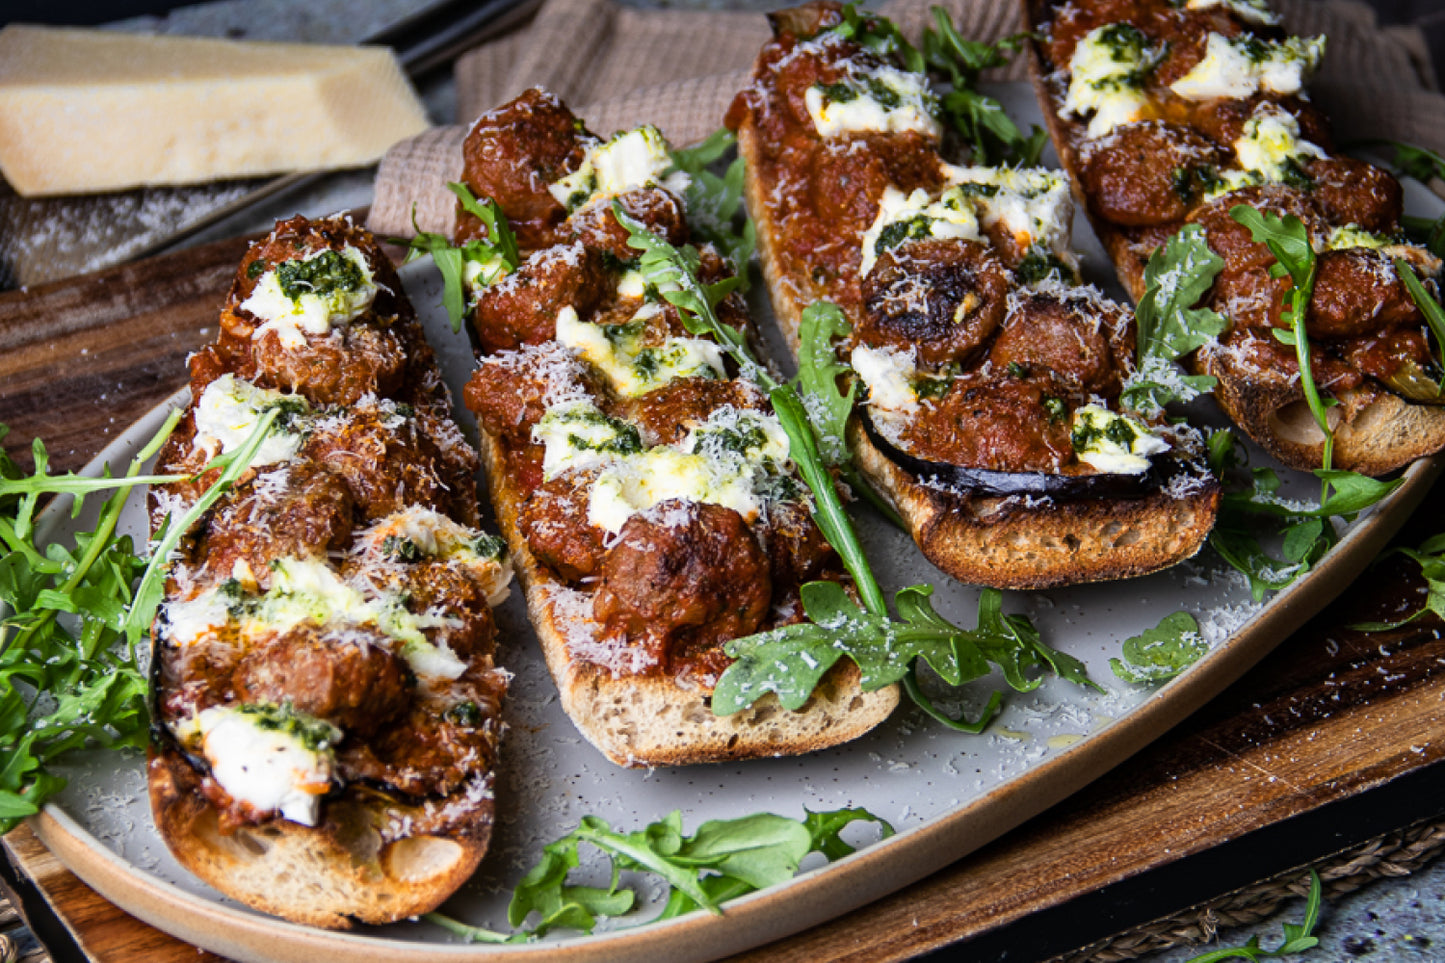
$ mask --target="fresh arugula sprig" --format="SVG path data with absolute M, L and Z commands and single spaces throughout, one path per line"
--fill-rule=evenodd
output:
M 1255 468 L 1252 473 L 1252 485 L 1248 490 L 1228 492 L 1223 496 L 1216 524 L 1210 535 L 1210 545 L 1231 565 L 1248 577 L 1253 598 L 1260 601 L 1267 591 L 1285 588 L 1311 569 L 1339 539 L 1331 520 L 1335 517 L 1351 520 L 1403 484 L 1403 478 L 1385 482 L 1349 471 L 1317 469 L 1314 473 L 1320 479 L 1327 495 L 1318 506 L 1284 500 L 1278 493 L 1282 483 L 1273 468 Z M 1260 520 L 1274 522 L 1276 535 L 1283 535 L 1282 558 L 1275 558 L 1260 543 L 1258 533 Z
M 181 481 L 184 475 L 140 475 L 140 470 L 171 434 L 183 413 L 177 409 L 132 460 L 123 477 L 86 478 L 72 473 L 50 476 L 48 453 L 38 438 L 33 445 L 34 474 L 27 477 L 6 455 L 0 457 L 0 603 L 11 611 L 0 623 L 0 832 L 8 831 L 20 818 L 36 813 L 46 800 L 65 786 L 65 780 L 47 767 L 67 751 L 87 746 L 144 746 L 148 732 L 147 675 L 135 645 L 152 620 L 163 583 L 164 562 L 185 524 L 174 526 L 175 538 L 162 541 L 149 561 L 136 555 L 130 536 L 116 535 L 122 508 L 135 486 Z M 73 551 L 56 542 L 36 544 L 35 515 L 42 495 L 72 494 L 72 517 L 80 515 L 86 495 L 101 491 L 112 492 L 99 509 L 95 529 L 75 534 Z M 255 434 L 222 465 L 222 480 L 210 488 L 214 493 L 248 463 L 279 411 L 273 408 Z
M 984 165 L 1036 166 L 1047 141 L 1047 133 L 1035 124 L 1028 136 L 1024 135 L 995 98 L 980 93 L 977 88 L 980 75 L 986 70 L 1004 66 L 1028 43 L 1029 33 L 1017 33 L 991 44 L 967 39 L 959 34 L 945 9 L 935 5 L 931 10 L 934 26 L 926 29 L 923 38 L 923 55 L 928 68 L 945 78 L 951 89 L 940 98 L 945 121 L 973 148 L 973 163 Z
M 1390 622 L 1365 622 L 1353 624 L 1350 628 L 1366 632 L 1392 631 L 1415 621 L 1428 613 L 1434 613 L 1437 617 L 1445 619 L 1445 532 L 1429 538 L 1417 548 L 1398 547 L 1381 555 L 1376 563 L 1394 554 L 1401 554 L 1415 561 L 1420 567 L 1421 575 L 1426 582 L 1427 596 L 1425 603 L 1413 613 L 1399 620 Z
M 447 183 L 448 189 L 457 196 L 464 211 L 477 217 L 486 227 L 487 237 L 473 239 L 457 246 L 445 235 L 421 231 L 418 227 L 413 239 L 392 239 L 409 247 L 404 264 L 426 255 L 430 255 L 444 278 L 443 302 L 454 332 L 459 332 L 468 306 L 466 274 L 468 264 L 481 265 L 483 271 L 491 270 L 492 277 L 483 279 L 489 281 L 520 266 L 520 254 L 517 241 L 499 207 L 489 198 L 478 200 L 463 183 Z M 412 226 L 416 227 L 414 210 Z
M 735 265 L 745 291 L 750 285 L 750 263 L 756 248 L 756 226 L 742 208 L 745 161 L 739 156 L 730 163 L 722 178 L 707 169 L 735 145 L 736 137 L 723 127 L 692 148 L 670 150 L 673 169 L 686 172 L 690 179 L 684 198 L 691 230 L 703 240 L 711 242 Z
M 841 23 L 829 29 L 831 33 L 859 44 L 881 58 L 895 60 L 912 73 L 923 73 L 928 68 L 924 55 L 908 41 L 892 21 L 879 15 L 859 10 L 857 4 L 850 3 L 843 6 Z
M 1144 273 L 1146 291 L 1136 307 L 1138 367 L 1125 382 L 1121 398 L 1125 405 L 1148 416 L 1160 412 L 1171 402 L 1186 402 L 1213 389 L 1218 381 L 1210 375 L 1184 375 L 1176 365 L 1179 359 L 1219 336 L 1227 328 L 1228 320 L 1208 307 L 1194 307 L 1206 294 L 1225 263 L 1208 245 L 1202 227 L 1188 224 L 1151 255 Z
M 1190 959 L 1185 963 L 1219 963 L 1232 959 L 1247 960 L 1256 963 L 1265 959 L 1273 959 L 1305 952 L 1319 946 L 1319 940 L 1313 934 L 1319 920 L 1322 903 L 1322 884 L 1317 871 L 1310 870 L 1310 887 L 1306 903 L 1304 919 L 1299 924 L 1283 923 L 1284 940 L 1279 946 L 1271 950 L 1260 948 L 1258 935 L 1253 936 L 1243 947 L 1218 949 Z
M 1153 684 L 1173 679 L 1193 664 L 1208 651 L 1208 644 L 1200 634 L 1198 620 L 1188 612 L 1179 611 L 1164 617 L 1158 625 L 1124 641 L 1121 650 L 1122 658 L 1110 658 L 1110 666 L 1115 675 L 1125 681 L 1135 685 Z
M 1306 317 L 1314 286 L 1317 263 L 1308 230 L 1296 215 L 1287 214 L 1283 217 L 1242 204 L 1231 207 L 1230 216 L 1249 230 L 1255 243 L 1264 243 L 1277 260 L 1270 270 L 1271 277 L 1290 277 L 1292 284 L 1282 319 L 1290 326 L 1286 329 L 1271 328 L 1273 335 L 1280 343 L 1295 347 L 1300 376 L 1300 386 L 1313 417 L 1324 436 L 1322 468 L 1331 469 L 1334 439 L 1326 410 L 1338 402 L 1321 396 L 1311 370 L 1310 347 L 1306 329 Z M 1323 498 L 1329 497 L 1327 483 Z
M 630 234 L 629 244 L 641 252 L 640 270 L 668 302 L 678 307 L 689 333 L 710 335 L 767 393 L 790 443 L 790 455 L 814 496 L 813 517 L 852 577 L 863 604 L 861 610 L 835 582 L 809 582 L 801 588 L 804 610 L 813 621 L 731 641 L 725 650 L 737 660 L 717 682 L 712 703 L 715 714 L 737 712 L 771 690 L 790 708 L 800 707 L 824 673 L 815 664 L 848 655 L 864 673 L 863 689 L 875 689 L 905 677 L 915 659 L 922 657 L 946 680 L 975 678 L 987 672 L 985 659 L 1001 666 L 1008 684 L 1024 692 L 1040 684 L 1026 670 L 1045 664 L 1070 681 L 1091 686 L 1081 662 L 1043 645 L 1032 625 L 1020 616 L 997 617 L 998 632 L 969 632 L 947 623 L 929 604 L 930 586 L 913 586 L 900 590 L 895 599 L 903 623 L 895 623 L 839 496 L 820 447 L 818 430 L 795 385 L 782 383 L 752 358 L 741 331 L 720 321 L 713 308 L 729 288 L 726 282 L 706 286 L 697 280 L 697 251 L 673 246 L 614 205 L 614 215 Z M 986 591 L 980 601 L 980 626 L 1002 607 L 999 593 Z M 766 651 L 784 666 L 775 672 L 756 651 Z M 915 678 L 907 691 L 918 692 Z M 825 308 L 815 318 L 829 316 Z
M 425 917 L 455 934 L 479 942 L 525 942 L 560 927 L 591 934 L 600 917 L 618 917 L 634 910 L 636 893 L 620 884 L 622 872 L 640 872 L 659 877 L 668 887 L 668 900 L 653 923 L 701 909 L 720 915 L 723 902 L 793 878 L 805 856 L 816 851 L 831 861 L 852 853 L 855 848 L 841 838 L 842 829 L 857 821 L 877 823 L 884 839 L 894 833 L 889 823 L 860 808 L 811 813 L 800 821 L 768 813 L 705 822 L 690 836 L 683 834 L 681 811 L 676 811 L 639 831 L 621 834 L 597 816 L 584 816 L 574 831 L 543 848 L 543 856 L 515 888 L 508 910 L 508 926 L 525 928 L 510 934 L 470 926 L 436 912 Z M 606 887 L 575 885 L 567 881 L 579 864 L 583 843 L 601 851 L 610 863 L 610 881 Z

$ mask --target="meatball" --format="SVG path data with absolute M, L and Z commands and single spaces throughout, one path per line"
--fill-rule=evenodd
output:
M 1109 396 L 1117 395 L 1131 349 L 1133 324 L 1130 312 L 1114 303 L 1087 297 L 1066 298 L 1048 294 L 1032 294 L 1019 301 L 1004 321 L 987 357 L 996 371 L 1025 376 L 1037 369 L 1045 369 L 1071 383 L 1079 392 Z
M 596 475 L 596 471 L 572 471 L 543 483 L 532 492 L 519 513 L 519 525 L 533 555 L 565 582 L 574 583 L 595 573 L 605 552 L 603 531 L 589 521 L 589 488 Z
M 689 238 L 683 203 L 668 190 L 658 187 L 645 187 L 628 191 L 615 199 L 628 215 L 675 246 L 685 245 Z M 629 232 L 616 218 L 609 203 L 598 203 L 579 211 L 569 220 L 568 227 L 576 238 L 589 247 L 598 249 L 623 262 L 635 261 L 642 253 L 628 244 Z
M 1248 187 L 1226 194 L 1191 213 L 1189 219 L 1204 227 L 1209 247 L 1226 262 L 1212 289 L 1208 305 L 1223 314 L 1236 326 L 1263 328 L 1280 326 L 1285 296 L 1292 284 L 1289 277 L 1271 277 L 1270 269 L 1277 261 L 1265 244 L 1255 242 L 1248 228 L 1234 220 L 1229 211 L 1237 205 L 1245 204 L 1279 216 L 1292 214 L 1300 218 L 1312 238 L 1321 238 L 1327 228 L 1309 194 L 1295 189 L 1281 186 Z
M 749 527 L 736 510 L 718 505 L 670 500 L 629 519 L 601 564 L 600 583 L 593 602 L 593 612 L 607 638 L 634 640 L 610 668 L 639 673 L 654 670 L 714 677 L 729 663 L 720 644 L 756 630 L 768 612 L 771 595 L 770 564 Z
M 1213 144 L 1187 128 L 1161 122 L 1145 122 L 1122 126 L 1092 146 L 1082 167 L 1081 177 L 1091 210 L 1097 216 L 1113 223 L 1135 226 L 1160 225 L 1183 219 L 1198 200 L 1203 177 L 1219 160 Z
M 1407 325 L 1421 325 L 1425 320 L 1396 272 L 1390 258 L 1379 251 L 1360 248 L 1324 252 L 1318 258 L 1314 289 L 1306 317 L 1307 332 L 1310 336 L 1327 339 L 1356 338 Z
M 1300 126 L 1300 137 L 1327 150 L 1331 149 L 1332 139 L 1327 118 L 1313 104 L 1297 97 L 1260 93 L 1244 99 L 1221 98 L 1191 103 L 1188 118 L 1198 132 L 1220 145 L 1230 148 L 1243 134 L 1246 123 L 1254 116 L 1262 104 L 1272 103 L 1293 116 Z
M 549 190 L 549 185 L 581 167 L 586 147 L 580 134 L 580 122 L 556 96 L 534 87 L 512 101 L 479 117 L 463 142 L 464 181 L 476 197 L 493 199 L 502 209 L 523 247 L 539 247 L 554 243 L 556 230 L 566 217 L 566 211 Z M 455 237 L 459 243 L 484 234 L 482 223 L 472 215 L 460 213 Z
M 1352 224 L 1369 232 L 1390 234 L 1396 231 L 1402 212 L 1402 189 L 1398 181 L 1387 171 L 1362 161 L 1346 157 L 1312 159 L 1306 166 L 1306 171 L 1314 182 L 1313 198 L 1330 221 L 1339 225 Z
M 644 442 L 649 445 L 681 443 L 691 427 L 705 420 L 710 412 L 725 405 L 760 411 L 766 410 L 766 396 L 752 383 L 740 380 L 717 380 L 702 378 L 684 378 L 675 380 L 635 400 L 625 414 L 626 419 L 640 427 Z
M 531 254 L 516 271 L 484 291 L 477 305 L 475 328 L 484 353 L 493 353 L 548 341 L 555 337 L 557 313 L 569 306 L 584 319 L 613 292 L 613 278 L 607 270 L 600 250 L 587 247 L 579 242 L 563 247 L 553 247 Z
M 387 406 L 354 409 L 347 418 L 321 424 L 302 446 L 301 456 L 312 459 L 343 479 L 362 517 L 373 521 L 415 503 L 448 514 L 456 503 L 465 510 L 466 492 L 455 487 L 454 481 L 439 470 L 442 460 L 432 441 L 418 429 L 414 419 Z
M 797 501 L 776 502 L 769 507 L 765 537 L 775 600 L 782 593 L 796 588 L 805 582 L 819 579 L 837 564 L 836 553 L 823 536 L 804 503 Z
M 247 653 L 237 666 L 233 682 L 238 698 L 245 703 L 291 704 L 300 712 L 320 718 L 363 736 L 373 733 L 405 709 L 414 683 L 410 671 L 391 650 L 394 642 L 378 630 L 362 626 L 323 630 L 311 623 L 304 623 Z
M 236 487 L 231 497 L 222 501 L 197 540 L 196 555 L 206 563 L 200 579 L 210 585 L 233 577 L 238 563 L 249 569 L 263 590 L 270 582 L 269 562 L 278 558 L 323 559 L 348 547 L 354 523 L 354 499 L 344 479 L 312 462 L 300 461 L 254 476 Z
M 927 460 L 970 467 L 1012 472 L 1031 471 L 1057 472 L 1073 459 L 1067 385 L 1040 372 L 1029 377 L 996 379 L 972 378 L 957 380 L 943 397 L 911 416 L 900 436 L 905 450 Z
M 506 352 L 484 360 L 472 375 L 464 390 L 464 402 L 488 433 L 502 437 L 510 447 L 523 446 L 530 443 L 532 429 L 552 404 L 562 397 L 601 398 L 601 392 L 587 367 L 570 350 L 553 341 L 514 352 Z
M 893 346 L 908 350 L 916 346 L 923 365 L 938 366 L 967 358 L 991 336 L 1006 312 L 1006 298 L 1011 285 L 1009 272 L 985 244 L 970 240 L 924 240 L 884 252 L 861 282 L 865 313 L 856 335 L 865 344 Z
M 376 564 L 375 560 L 352 556 L 343 567 L 342 577 L 348 580 L 363 579 L 380 592 L 403 596 L 408 612 L 438 615 L 444 622 L 421 630 L 431 644 L 446 647 L 460 659 L 469 660 L 479 653 L 490 655 L 495 647 L 496 627 L 483 585 L 460 563 L 431 559 Z
M 303 344 L 293 347 L 285 346 L 277 332 L 269 329 L 257 339 L 248 339 L 239 346 L 247 357 L 238 367 L 237 374 L 261 386 L 297 393 L 318 404 L 350 405 L 368 394 L 391 396 L 400 392 L 407 363 L 405 341 L 396 331 L 358 325 L 349 325 L 325 335 L 307 335 Z

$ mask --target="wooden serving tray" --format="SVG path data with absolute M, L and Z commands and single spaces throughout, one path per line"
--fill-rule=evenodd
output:
M 1094 913 L 1075 921 L 1062 943 L 1049 944 L 1034 919 L 1084 904 L 1099 890 L 1163 874 L 1242 836 L 1281 830 L 1308 814 L 1328 814 L 1412 779 L 1434 779 L 1445 744 L 1428 737 L 1445 722 L 1445 648 L 1434 623 L 1368 636 L 1341 627 L 1355 621 L 1391 618 L 1402 603 L 1417 607 L 1424 594 L 1404 563 L 1378 567 L 1227 692 L 1151 747 L 1071 799 L 957 864 L 843 919 L 740 956 L 739 960 L 900 960 L 955 941 L 973 940 L 983 959 L 993 944 L 1010 947 L 1009 960 L 1043 958 L 1135 924 Z M 53 471 L 78 469 L 114 436 L 181 385 L 185 355 L 214 337 L 215 319 L 245 239 L 200 247 L 95 275 L 0 296 L 0 420 L 12 427 L 5 447 L 26 465 L 32 436 L 48 440 Z M 12 859 L 34 880 L 91 960 L 204 960 L 191 948 L 124 915 L 76 880 L 23 827 L 3 840 Z M 1213 873 L 1216 892 L 1290 867 L 1270 864 L 1259 846 L 1236 880 Z M 1405 529 L 1412 541 L 1441 529 L 1442 514 L 1429 498 Z M 1439 810 L 1439 793 L 1421 794 L 1414 810 L 1391 808 L 1385 830 Z M 1356 843 L 1349 832 L 1375 823 L 1354 817 L 1301 861 Z M 1197 879 L 1187 899 L 1209 897 Z

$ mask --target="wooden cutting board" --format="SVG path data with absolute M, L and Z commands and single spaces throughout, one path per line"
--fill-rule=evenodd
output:
M 746 961 L 897 960 L 965 938 L 983 951 L 991 938 L 1014 940 L 1012 959 L 1030 959 L 1020 945 L 1038 937 L 1027 925 L 1042 915 L 1067 913 L 1101 889 L 1156 877 L 1233 841 L 1283 830 L 1308 814 L 1330 814 L 1346 803 L 1367 802 L 1396 782 L 1439 774 L 1445 742 L 1428 736 L 1445 729 L 1445 645 L 1436 622 L 1420 622 L 1389 634 L 1366 635 L 1342 627 L 1356 621 L 1393 618 L 1402 606 L 1419 607 L 1424 588 L 1401 559 L 1369 571 L 1352 589 L 1228 691 L 1140 755 L 1102 777 L 1089 789 L 948 869 L 848 917 L 738 958 Z M 80 278 L 0 295 L 0 420 L 11 427 L 5 450 L 28 467 L 32 437 L 46 439 L 54 472 L 80 468 L 112 437 L 184 383 L 185 356 L 215 336 L 216 315 L 246 242 L 235 239 Z M 79 883 L 23 827 L 4 840 L 9 854 L 35 880 L 92 960 L 105 962 L 197 960 L 196 951 L 126 916 Z M 1412 542 L 1442 529 L 1445 511 L 1430 497 L 1405 529 Z M 1142 921 L 1114 922 L 1101 917 L 1072 919 L 1074 946 Z M 1386 813 L 1389 829 L 1445 809 L 1433 792 L 1410 808 Z M 1349 831 L 1374 824 L 1354 818 L 1323 836 L 1311 858 L 1355 842 Z M 1236 884 L 1286 869 L 1256 850 Z M 1215 873 L 1221 892 L 1230 877 Z M 1197 886 L 1179 890 L 1205 898 Z

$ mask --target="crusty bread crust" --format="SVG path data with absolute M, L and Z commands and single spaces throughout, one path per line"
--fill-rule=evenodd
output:
M 492 819 L 492 798 L 468 803 L 477 814 L 476 830 L 471 836 L 410 836 L 384 844 L 378 828 L 412 813 L 381 794 L 367 799 L 354 790 L 325 806 L 323 821 L 314 828 L 279 819 L 222 834 L 216 809 L 199 791 L 199 775 L 174 748 L 152 749 L 148 764 L 149 796 L 158 832 L 181 864 L 206 883 L 253 908 L 294 921 L 330 929 L 346 929 L 355 923 L 386 924 L 432 911 L 472 875 L 487 849 Z
M 483 431 L 480 451 L 498 524 L 508 541 L 515 573 L 524 590 L 530 619 L 559 692 L 562 707 L 583 735 L 612 762 L 623 767 L 669 766 L 807 753 L 857 739 L 888 717 L 899 702 L 897 685 L 863 693 L 856 665 L 844 658 L 825 676 L 805 705 L 797 711 L 785 710 L 771 693 L 731 716 L 717 716 L 711 711 L 709 690 L 683 687 L 669 677 L 614 676 L 596 664 L 576 657 L 574 645 L 584 645 L 600 636 L 600 625 L 592 620 L 590 597 L 571 589 L 553 577 L 530 552 L 518 521 L 522 497 L 508 479 L 502 443 Z
M 972 496 L 926 487 L 872 444 L 856 418 L 850 423 L 849 440 L 860 471 L 901 516 L 925 557 L 944 572 L 962 582 L 1009 589 L 1030 590 L 1139 576 L 1164 569 L 1198 553 L 1213 526 L 1221 491 L 1218 481 L 1200 471 L 1191 486 L 1158 490 L 1145 497 L 1060 502 Z M 802 310 L 821 294 L 801 272 L 790 272 L 779 256 L 780 248 L 764 197 L 765 186 L 758 175 L 760 152 L 752 125 L 746 122 L 738 132 L 738 146 L 746 164 L 745 197 L 757 231 L 759 253 L 775 313 L 790 348 L 797 356 Z
M 1184 360 L 1193 374 L 1209 374 L 1220 380 L 1213 397 L 1227 416 L 1268 453 L 1290 468 L 1308 472 L 1322 465 L 1325 438 L 1308 409 L 1298 378 L 1235 363 L 1227 351 L 1215 346 L 1202 348 Z M 1412 404 L 1381 388 L 1334 393 L 1340 404 L 1328 412 L 1334 437 L 1332 467 L 1374 476 L 1383 475 L 1445 448 L 1445 407 Z M 1077 148 L 1085 125 L 1059 116 L 1060 91 L 1049 79 L 1058 69 L 1044 57 L 1043 45 L 1037 39 L 1029 44 L 1030 77 L 1049 133 L 1075 197 L 1113 263 L 1120 282 L 1136 305 L 1145 293 L 1144 271 L 1151 252 L 1132 242 L 1124 231 L 1093 215 L 1080 179 L 1081 166 Z M 1020 0 L 1027 29 L 1037 37 L 1051 10 L 1050 0 Z

